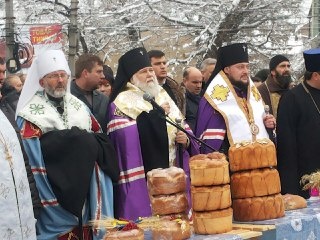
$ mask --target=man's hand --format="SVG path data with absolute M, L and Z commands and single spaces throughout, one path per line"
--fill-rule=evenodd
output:
M 189 144 L 189 139 L 187 135 L 183 132 L 182 131 L 178 131 L 176 135 L 175 141 L 178 143 L 182 144 L 185 147 L 183 148 L 187 148 Z
M 163 102 L 165 103 L 161 104 L 161 106 L 165 112 L 165 113 L 167 116 L 170 112 L 170 106 L 168 102 Z
M 276 120 L 274 116 L 270 114 L 267 114 L 263 119 L 264 124 L 266 128 L 273 129 L 276 127 Z

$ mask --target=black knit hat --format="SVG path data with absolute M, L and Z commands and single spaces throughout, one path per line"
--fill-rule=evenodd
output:
M 123 55 L 120 58 L 118 62 L 118 67 L 114 85 L 112 93 L 110 98 L 110 102 L 112 102 L 122 90 L 126 85 L 128 81 L 132 78 L 132 76 L 140 70 L 146 67 L 151 67 L 151 63 L 149 57 L 145 48 L 139 47 L 141 48 L 136 48 L 131 50 L 127 52 Z
M 271 71 L 275 69 L 280 63 L 285 61 L 289 62 L 288 58 L 284 57 L 286 56 L 281 55 L 277 55 L 273 57 L 272 57 L 269 63 L 269 70 Z
M 266 79 L 267 79 L 270 72 L 269 69 L 262 69 L 258 71 L 255 75 L 255 77 L 257 77 L 262 80 L 263 83 Z
M 315 48 L 317 49 L 312 49 L 304 51 L 303 54 L 305 62 L 305 67 L 307 71 L 312 72 L 320 72 L 320 48 Z

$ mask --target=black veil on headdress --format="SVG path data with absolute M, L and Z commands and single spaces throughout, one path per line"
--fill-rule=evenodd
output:
M 127 52 L 123 55 L 120 58 L 118 62 L 118 67 L 112 92 L 110 98 L 110 103 L 113 102 L 118 95 L 123 89 L 130 80 L 135 73 L 142 69 L 146 67 L 151 67 L 151 63 L 147 53 L 146 49 L 142 47 L 138 48 L 136 48 L 131 50 Z

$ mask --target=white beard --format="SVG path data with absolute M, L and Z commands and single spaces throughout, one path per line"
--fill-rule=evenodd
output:
M 132 79 L 132 83 L 137 87 L 144 92 L 148 93 L 152 96 L 154 97 L 158 95 L 160 91 L 160 87 L 155 77 L 153 77 L 153 81 L 151 82 L 145 83 L 147 82 L 142 82 L 135 76 L 133 76 Z

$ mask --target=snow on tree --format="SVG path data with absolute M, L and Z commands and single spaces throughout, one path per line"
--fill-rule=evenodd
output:
M 248 42 L 253 72 L 268 66 L 269 59 L 276 54 L 285 54 L 294 59 L 300 59 L 300 61 L 293 61 L 293 69 L 302 69 L 301 52 L 309 48 L 312 40 L 309 36 L 308 15 L 313 0 L 293 0 L 289 1 L 273 0 L 168 0 L 79 0 L 78 18 L 79 40 L 79 53 L 86 51 L 103 54 L 104 58 L 110 61 L 130 49 L 137 46 L 144 46 L 148 49 L 160 49 L 166 52 L 172 66 L 171 70 L 175 71 L 177 65 L 199 64 L 205 57 L 215 57 L 217 49 L 226 43 L 239 42 Z M 67 34 L 70 12 L 71 0 L 27 0 L 21 1 L 15 0 L 15 10 L 20 13 L 16 15 L 16 22 L 20 24 L 61 23 Z

